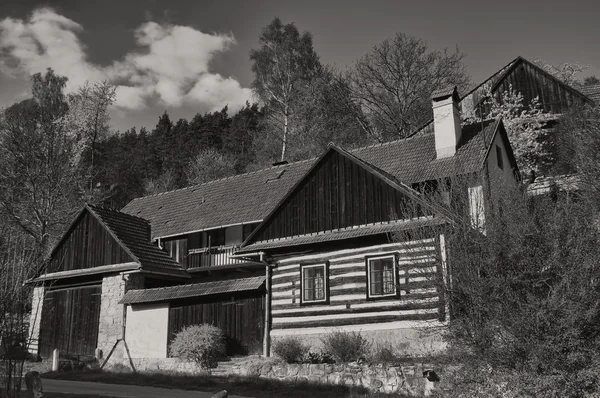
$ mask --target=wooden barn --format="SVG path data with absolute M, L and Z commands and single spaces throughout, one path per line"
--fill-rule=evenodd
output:
M 91 354 L 99 348 L 104 359 L 115 346 L 114 362 L 126 359 L 139 368 L 179 369 L 176 361 L 169 357 L 169 343 L 183 326 L 210 322 L 225 330 L 229 354 L 269 354 L 270 341 L 289 335 L 300 336 L 312 345 L 319 345 L 319 336 L 331 330 L 352 330 L 367 334 L 372 340 L 393 341 L 415 356 L 444 348 L 439 334 L 450 318 L 443 287 L 451 280 L 452 258 L 448 256 L 446 238 L 456 212 L 469 216 L 473 227 L 485 233 L 485 218 L 493 208 L 499 187 L 516 182 L 517 166 L 501 119 L 461 126 L 460 107 L 477 106 L 482 84 L 461 99 L 455 89 L 443 89 L 432 94 L 433 120 L 409 138 L 347 151 L 332 144 L 319 158 L 290 163 L 283 162 L 272 167 L 156 195 L 135 199 L 118 212 L 86 205 L 58 243 L 34 283 L 33 308 L 39 308 L 31 322 L 33 340 L 30 350 L 47 357 L 54 347 L 68 353 Z M 551 77 L 538 67 L 519 57 L 486 81 L 496 96 L 510 83 L 529 97 L 539 95 L 545 108 L 555 113 L 591 99 Z M 431 194 L 443 199 L 433 206 Z M 467 184 L 455 184 L 458 177 Z

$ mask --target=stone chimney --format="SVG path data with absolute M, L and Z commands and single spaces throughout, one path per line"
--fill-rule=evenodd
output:
M 458 107 L 459 97 L 456 86 L 453 87 L 437 90 L 432 93 L 432 101 L 434 117 L 434 129 L 435 139 L 436 159 L 451 157 L 456 153 L 456 148 L 461 137 L 461 131 L 460 112 Z

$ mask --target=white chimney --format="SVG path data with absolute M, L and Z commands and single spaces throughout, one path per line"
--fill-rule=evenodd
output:
M 459 97 L 456 87 L 437 90 L 432 94 L 434 120 L 435 147 L 437 159 L 452 157 L 456 152 L 456 148 L 461 137 L 461 132 L 460 113 L 458 105 Z

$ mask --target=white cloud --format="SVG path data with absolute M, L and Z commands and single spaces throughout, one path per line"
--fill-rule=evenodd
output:
M 88 80 L 97 81 L 106 79 L 117 84 L 117 106 L 126 109 L 141 109 L 154 99 L 168 106 L 197 105 L 203 106 L 210 110 L 219 109 L 228 104 L 231 109 L 237 109 L 251 98 L 251 90 L 242 87 L 235 79 L 225 78 L 209 69 L 210 60 L 218 53 L 228 50 L 236 41 L 231 34 L 208 34 L 187 26 L 163 25 L 153 22 L 144 23 L 135 30 L 135 37 L 138 48 L 108 66 L 95 65 L 89 61 L 85 47 L 77 35 L 84 29 L 81 25 L 47 8 L 42 8 L 34 11 L 28 20 L 6 18 L 0 21 L 0 70 L 12 74 L 31 74 L 44 71 L 49 67 L 53 68 L 56 72 L 69 78 L 67 90 L 72 91 Z

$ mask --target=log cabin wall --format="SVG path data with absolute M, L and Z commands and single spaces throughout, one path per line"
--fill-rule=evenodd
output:
M 352 249 L 334 250 L 308 255 L 280 259 L 272 275 L 272 337 L 302 334 L 321 334 L 336 328 L 365 331 L 408 328 L 438 324 L 446 318 L 440 285 L 443 281 L 439 235 L 432 234 L 430 238 L 365 246 Z M 367 258 L 393 256 L 395 265 L 396 293 L 393 297 L 368 297 Z M 315 303 L 302 302 L 302 268 L 326 263 L 326 278 L 327 296 L 325 302 Z
M 98 266 L 124 263 L 133 261 L 129 255 L 119 244 L 107 230 L 96 218 L 86 211 L 80 217 L 76 224 L 53 253 L 49 267 L 49 272 L 65 271 L 90 268 Z

